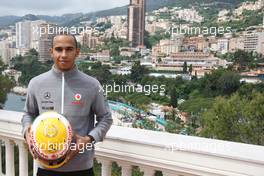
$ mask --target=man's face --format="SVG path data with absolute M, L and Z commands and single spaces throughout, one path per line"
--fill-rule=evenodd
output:
M 55 36 L 53 42 L 53 48 L 50 49 L 50 52 L 53 59 L 56 67 L 60 70 L 63 71 L 67 71 L 73 68 L 74 66 L 76 57 L 79 55 L 80 49 L 78 48 L 76 48 L 76 44 L 74 40 L 73 36 L 67 35 L 57 35 L 59 36 Z

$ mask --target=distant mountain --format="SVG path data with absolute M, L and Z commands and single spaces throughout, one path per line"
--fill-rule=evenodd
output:
M 16 22 L 14 21 L 16 21 L 22 17 L 14 16 L 3 16 L 1 17 L 0 18 L 0 27 L 3 26 L 7 26 L 12 24 Z
M 194 6 L 197 7 L 201 7 L 208 6 L 212 8 L 216 7 L 223 8 L 229 8 L 227 9 L 233 8 L 237 6 L 246 0 L 146 0 L 146 7 L 147 11 L 152 11 L 166 6 L 167 7 L 174 7 L 174 6 L 186 8 Z M 74 20 L 63 23 L 63 25 L 68 26 L 72 26 L 77 24 L 81 21 L 89 20 L 93 20 L 96 17 L 100 17 L 118 15 L 127 15 L 127 11 L 128 5 L 124 6 L 106 10 L 96 12 L 88 13 L 79 18 L 75 18 Z
M 31 14 L 28 14 L 24 16 L 19 19 L 19 21 L 27 20 L 31 21 L 35 21 L 41 19 L 39 18 L 35 15 Z
M 84 15 L 80 18 L 77 18 L 71 21 L 65 22 L 64 25 L 69 26 L 75 25 L 76 24 L 80 22 L 80 21 L 91 20 L 95 19 L 97 17 L 101 17 L 119 15 L 127 15 L 127 11 L 128 5 L 125 6 L 119 7 L 118 7 L 106 10 L 99 11 L 95 12 L 88 13 Z M 146 9 L 147 11 L 151 11 L 166 6 L 170 6 L 179 0 L 146 0 Z M 128 2 L 129 5 L 129 1 L 127 0 Z
M 44 20 L 53 23 L 59 24 L 63 24 L 63 23 L 71 21 L 77 18 L 79 18 L 83 16 L 83 13 L 77 13 L 75 14 L 65 14 L 61 16 L 57 16 L 39 15 L 28 14 L 26 15 L 21 17 L 17 16 L 4 16 L 0 17 L 0 27 L 4 27 L 6 26 L 13 25 L 18 22 L 26 20 L 34 21 L 37 20 Z
M 66 21 L 71 21 L 77 18 L 81 18 L 83 15 L 83 13 L 77 13 L 75 14 L 65 14 L 61 16 L 52 16 L 42 15 L 38 15 L 39 18 L 46 21 L 54 23 L 61 24 L 65 22 Z
M 71 14 L 67 14 L 60 16 L 37 15 L 33 15 L 29 14 L 22 17 L 14 16 L 6 16 L 0 17 L 0 27 L 7 26 L 16 22 L 24 20 L 35 20 L 40 19 L 45 20 L 49 22 L 56 23 L 61 25 L 68 26 L 76 25 L 81 21 L 89 20 L 93 20 L 97 17 L 101 17 L 115 15 L 126 15 L 127 13 L 127 7 L 129 6 L 121 6 L 123 7 L 118 7 L 106 10 L 99 11 L 97 12 L 93 12 L 85 14 L 81 13 Z M 211 6 L 213 9 L 215 6 L 223 8 L 231 8 L 235 7 L 242 2 L 247 1 L 245 0 L 146 0 L 146 5 L 147 11 L 151 11 L 162 7 L 169 6 L 175 6 L 187 8 L 187 7 L 196 6 L 196 7 L 203 6 Z M 126 1 L 129 3 L 129 0 Z

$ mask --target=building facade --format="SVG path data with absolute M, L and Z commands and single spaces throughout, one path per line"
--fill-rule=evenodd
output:
M 144 46 L 144 40 L 145 22 L 145 12 L 146 4 L 145 0 L 130 0 L 130 4 L 128 8 L 128 29 L 127 38 L 130 43 L 130 46 L 133 47 L 137 47 Z
M 219 39 L 218 40 L 218 44 L 217 42 L 218 46 L 218 52 L 222 53 L 220 54 L 224 54 L 228 53 L 229 49 L 229 39 L 223 38 Z
M 16 48 L 30 48 L 30 44 L 31 28 L 31 21 L 22 21 L 24 22 L 20 22 L 16 23 Z
M 201 77 L 202 76 L 206 73 L 210 72 L 215 69 L 219 67 L 227 67 L 228 63 L 227 61 L 223 60 L 220 59 L 208 53 L 196 52 L 180 52 L 178 53 L 171 53 L 170 56 L 163 58 L 160 62 L 156 62 L 156 70 L 164 70 L 179 71 L 183 71 L 184 63 L 186 62 L 188 66 L 192 65 L 192 74 L 198 73 Z
M 10 64 L 10 59 L 11 61 L 12 57 L 16 56 L 17 52 L 17 49 L 15 48 L 11 48 L 10 46 L 10 42 L 6 41 L 0 41 L 0 60 L 2 60 L 4 64 L 8 64 L 6 65 Z
M 244 50 L 244 37 L 239 37 L 235 38 L 231 38 L 229 42 L 229 52 L 234 52 L 238 50 Z
M 49 50 L 51 47 L 52 38 L 53 38 L 55 34 L 48 32 L 48 31 L 50 24 L 46 23 L 47 24 L 42 24 L 40 25 L 43 30 L 47 32 L 42 32 L 44 33 L 40 36 L 39 43 L 39 60 L 40 62 L 44 62 L 52 60 Z
M 37 50 L 37 51 L 39 50 L 38 46 L 39 48 L 40 32 L 40 28 L 41 24 L 45 24 L 47 22 L 42 20 L 41 20 L 37 20 L 35 21 L 31 21 L 31 30 L 30 34 L 31 32 L 30 39 L 30 48 L 33 48 Z
M 256 52 L 264 54 L 263 52 L 264 46 L 264 32 L 255 32 L 251 33 L 246 33 L 244 36 L 244 50 L 248 52 Z
M 92 33 L 83 33 L 82 37 L 82 41 L 81 44 L 86 47 L 91 48 L 95 48 L 98 42 L 98 41 L 97 37 L 92 36 Z

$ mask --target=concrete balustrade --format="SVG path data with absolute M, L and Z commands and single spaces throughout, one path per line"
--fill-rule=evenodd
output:
M 263 176 L 264 172 L 264 146 L 259 146 L 196 137 L 186 136 L 160 132 L 129 128 L 117 126 L 112 126 L 104 141 L 96 144 L 96 158 L 98 162 L 102 164 L 102 176 L 111 176 L 112 163 L 115 162 L 121 167 L 121 172 L 122 176 L 131 176 L 133 166 L 138 166 L 141 172 L 144 172 L 144 176 L 153 176 L 156 171 L 161 171 L 164 176 L 254 176 Z M 0 154 L 0 175 L 11 176 L 15 176 L 14 151 L 14 146 L 18 146 L 19 152 L 19 176 L 28 176 L 28 152 L 21 134 L 22 127 L 21 124 L 22 113 L 11 111 L 6 111 L 0 110 L 0 138 L 5 148 L 4 152 L 0 147 L 0 153 L 5 152 L 6 164 L 5 167 L 6 173 L 2 174 L 2 159 Z M 34 176 L 36 173 L 36 168 L 34 168 Z

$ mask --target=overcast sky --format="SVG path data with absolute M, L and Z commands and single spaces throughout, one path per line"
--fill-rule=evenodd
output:
M 31 13 L 29 14 L 42 15 L 61 15 L 67 13 L 77 13 L 81 12 L 85 13 L 108 9 L 110 8 L 122 6 L 127 5 L 129 4 L 129 0 L 0 0 L 0 16 L 13 15 L 21 16 Z

